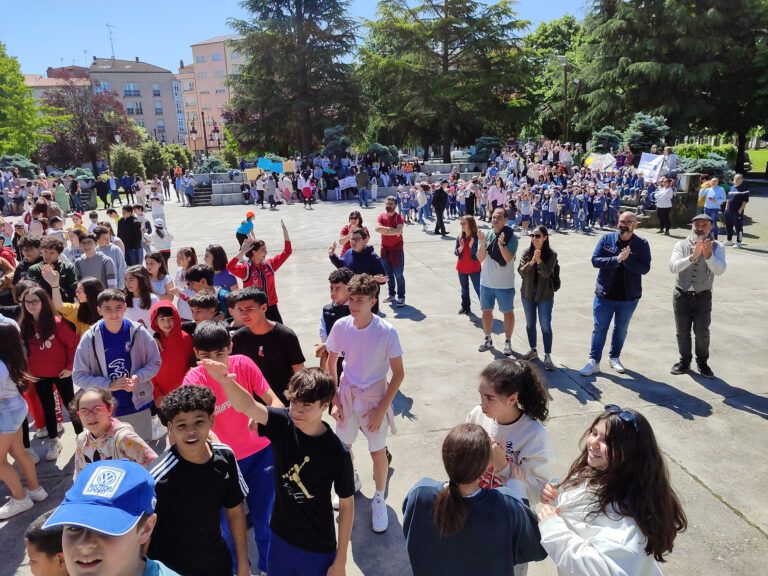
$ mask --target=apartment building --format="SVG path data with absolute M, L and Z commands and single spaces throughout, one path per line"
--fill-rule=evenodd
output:
M 222 122 L 222 111 L 230 97 L 230 91 L 226 83 L 227 75 L 239 73 L 240 67 L 245 64 L 245 57 L 237 52 L 231 45 L 231 41 L 238 38 L 237 34 L 214 37 L 191 46 L 193 55 L 193 64 L 182 69 L 193 68 L 198 115 L 202 121 L 203 114 L 205 118 L 205 130 L 209 137 L 215 124 L 221 128 Z M 202 128 L 200 122 L 196 122 L 198 144 L 202 149 Z
M 96 92 L 109 91 L 114 93 L 121 101 L 125 108 L 127 115 L 146 129 L 151 137 L 170 143 L 185 143 L 188 130 L 183 100 L 182 83 L 171 71 L 139 60 L 123 60 L 94 57 L 88 72 Z
M 64 87 L 69 85 L 73 85 L 85 89 L 90 86 L 90 81 L 88 78 L 74 77 L 69 78 L 65 77 L 46 77 L 36 74 L 24 74 L 24 84 L 29 88 L 31 88 L 33 97 L 41 100 L 45 98 L 46 94 L 49 90 Z

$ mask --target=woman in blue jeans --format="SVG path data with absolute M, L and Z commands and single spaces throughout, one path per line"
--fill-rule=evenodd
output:
M 542 333 L 545 354 L 544 359 L 544 365 L 547 370 L 554 370 L 554 365 L 551 359 L 552 337 L 551 320 L 555 289 L 554 285 L 555 269 L 557 265 L 557 254 L 550 247 L 547 227 L 540 225 L 532 229 L 530 234 L 531 240 L 530 246 L 522 256 L 518 267 L 518 271 L 522 278 L 521 297 L 526 319 L 526 328 L 530 349 L 524 359 L 538 359 L 536 326 L 537 314 Z
M 458 313 L 469 315 L 471 311 L 470 306 L 470 289 L 469 285 L 470 280 L 478 297 L 480 299 L 480 284 L 481 262 L 477 259 L 478 241 L 478 229 L 474 216 L 465 215 L 460 218 L 461 232 L 455 243 L 455 254 L 458 258 L 456 269 L 458 273 L 461 287 L 461 307 Z

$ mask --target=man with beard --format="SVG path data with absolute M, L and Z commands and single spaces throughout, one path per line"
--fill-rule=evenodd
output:
M 432 200 L 432 206 L 434 207 L 435 213 L 436 224 L 434 232 L 435 236 L 439 234 L 443 236 L 447 235 L 443 217 L 448 198 L 447 193 L 449 184 L 447 180 L 443 180 L 440 185 L 435 191 Z
M 670 271 L 676 275 L 675 291 L 673 295 L 673 306 L 680 359 L 671 369 L 672 374 L 683 374 L 689 370 L 692 359 L 692 349 L 691 328 L 695 336 L 695 347 L 696 359 L 700 374 L 709 380 L 715 376 L 707 363 L 709 352 L 713 276 L 723 274 L 726 268 L 725 251 L 723 245 L 711 239 L 710 234 L 713 227 L 712 218 L 704 213 L 693 217 L 691 235 L 675 244 L 670 262 Z
M 633 212 L 624 212 L 619 216 L 617 232 L 604 235 L 598 242 L 592 257 L 593 266 L 599 269 L 593 306 L 594 329 L 592 334 L 590 356 L 580 375 L 587 376 L 600 372 L 600 362 L 609 326 L 613 319 L 614 324 L 609 357 L 609 364 L 614 371 L 624 374 L 625 370 L 620 361 L 620 356 L 627 333 L 629 322 L 642 294 L 642 276 L 650 270 L 651 258 L 650 248 L 647 241 L 635 235 L 634 231 L 638 224 L 636 216 Z
M 386 303 L 394 302 L 396 306 L 401 307 L 405 305 L 404 259 L 403 239 L 404 217 L 396 212 L 397 201 L 395 196 L 387 196 L 385 204 L 386 212 L 379 215 L 375 230 L 382 235 L 381 242 L 381 256 L 388 279 L 388 297 L 382 301 Z M 397 287 L 397 297 L 395 289 Z

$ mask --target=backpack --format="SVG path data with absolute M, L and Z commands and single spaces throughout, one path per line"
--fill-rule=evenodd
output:
M 559 261 L 555 266 L 553 271 L 552 278 L 553 288 L 555 292 L 559 290 L 561 286 L 560 271 Z

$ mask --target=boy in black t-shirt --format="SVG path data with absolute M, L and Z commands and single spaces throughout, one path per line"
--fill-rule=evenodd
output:
M 327 366 L 328 354 L 325 343 L 335 322 L 341 318 L 351 315 L 347 302 L 348 298 L 347 285 L 354 274 L 349 268 L 343 267 L 333 271 L 329 276 L 331 303 L 324 306 L 321 314 L 320 333 L 321 343 L 315 345 L 315 356 L 320 359 L 320 369 L 328 370 Z M 340 354 L 337 363 L 337 376 L 340 376 L 342 372 L 343 354 Z
M 204 386 L 188 385 L 173 390 L 163 400 L 161 410 L 168 423 L 169 436 L 174 438 L 175 443 L 165 455 L 154 463 L 151 473 L 155 481 L 157 523 L 149 548 L 149 554 L 185 576 L 229 576 L 233 574 L 232 557 L 221 534 L 220 523 L 222 506 L 225 511 L 235 546 L 237 562 L 236 575 L 243 576 L 250 574 L 245 517 L 241 504 L 247 492 L 247 487 L 240 473 L 233 451 L 226 445 L 207 441 L 208 434 L 213 424 L 216 399 L 213 391 Z
M 225 364 L 207 358 L 199 362 L 222 387 L 234 408 L 246 414 L 258 423 L 258 433 L 271 441 L 274 454 L 275 502 L 270 523 L 271 533 L 267 570 L 268 574 L 301 574 L 305 576 L 331 576 L 344 573 L 354 514 L 354 485 L 352 461 L 348 450 L 322 418 L 335 394 L 336 386 L 328 373 L 318 368 L 301 369 L 291 378 L 286 395 L 290 402 L 289 409 L 268 408 L 257 403 L 252 396 L 236 382 L 236 375 L 230 373 Z M 331 498 L 331 484 L 339 497 L 338 542 L 337 546 Z
M 238 292 L 235 308 L 244 325 L 232 337 L 233 346 L 232 354 L 241 354 L 250 357 L 261 371 L 273 391 L 286 406 L 288 401 L 285 395 L 289 381 L 294 373 L 302 369 L 305 361 L 298 339 L 294 331 L 280 323 L 269 320 L 266 316 L 268 305 L 267 295 L 261 290 L 255 287 L 248 287 Z

